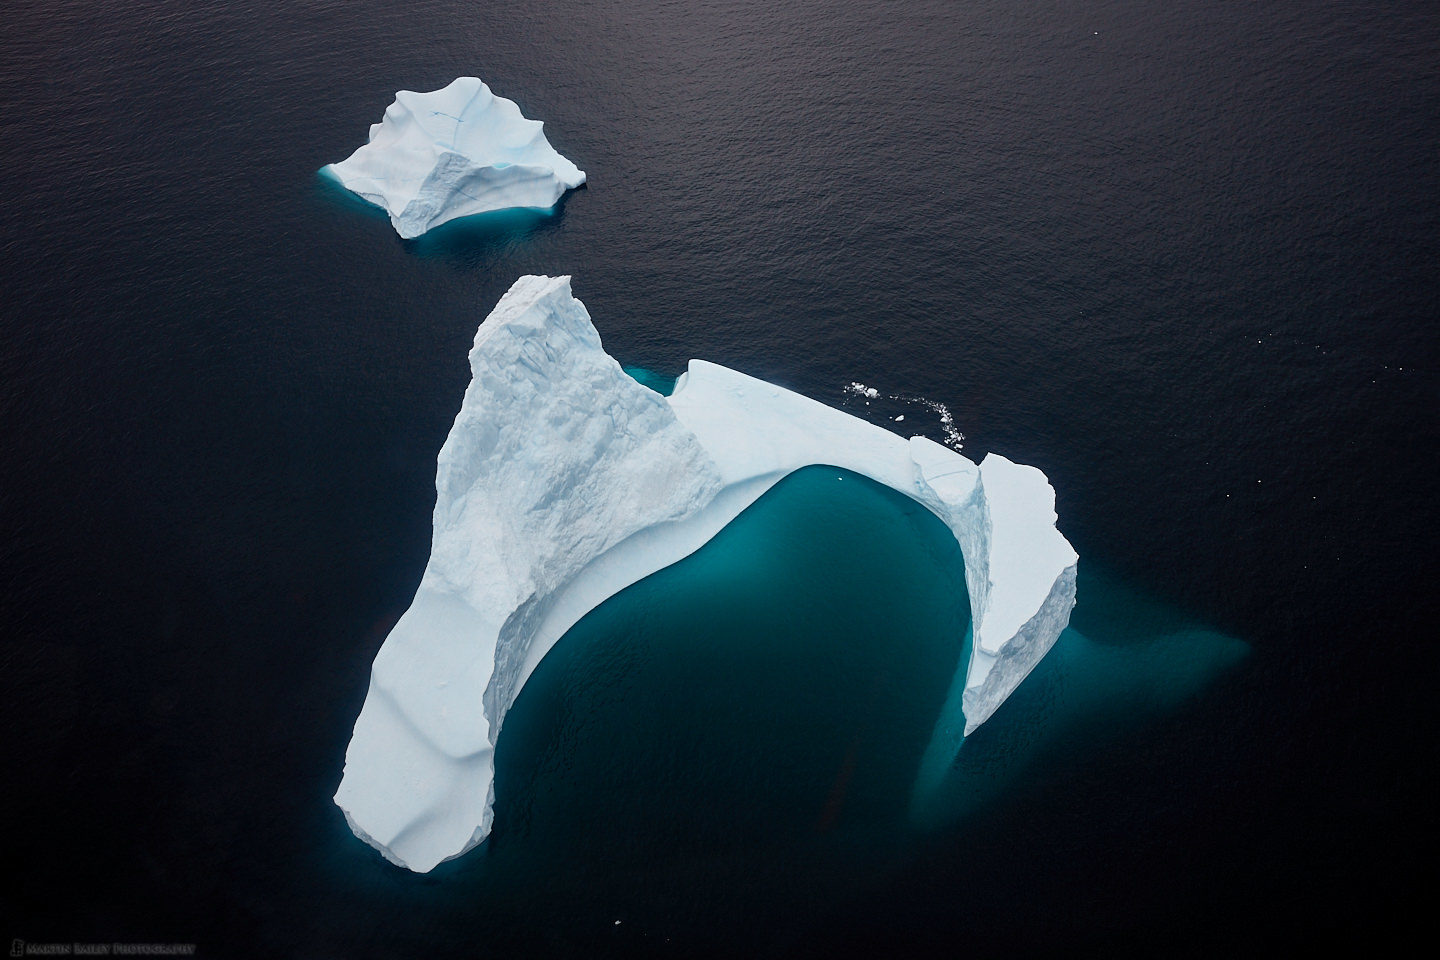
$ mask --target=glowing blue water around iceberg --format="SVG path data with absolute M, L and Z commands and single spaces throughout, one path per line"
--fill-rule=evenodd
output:
M 497 752 L 496 835 L 516 828 L 609 849 L 626 858 L 662 848 L 713 848 L 815 835 L 847 823 L 892 820 L 903 811 L 903 793 L 956 664 L 970 615 L 959 546 L 946 526 L 910 498 L 844 470 L 812 466 L 782 481 L 699 551 L 609 599 L 573 627 L 535 671 L 509 715 Z
M 712 852 L 799 843 L 897 845 L 1006 797 L 1008 788 L 1061 754 L 1073 759 L 1178 706 L 1244 655 L 1244 643 L 1207 630 L 1097 574 L 1082 580 L 1076 623 L 989 722 L 962 744 L 957 690 L 947 689 L 969 650 L 969 612 L 960 551 L 945 525 L 907 497 L 843 470 L 814 466 L 790 475 L 695 554 L 612 597 L 571 629 L 532 676 L 510 715 L 497 754 L 496 842 L 517 833 L 528 852 L 551 845 L 624 861 L 680 851 Z

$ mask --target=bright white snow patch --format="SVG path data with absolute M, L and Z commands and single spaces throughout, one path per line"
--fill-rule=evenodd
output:
M 347 752 L 345 771 L 335 798 L 355 833 L 397 864 L 422 872 L 479 844 L 490 832 L 493 803 L 493 752 L 504 716 L 541 658 L 567 630 L 608 596 L 697 550 L 781 478 L 806 465 L 827 464 L 852 470 L 913 497 L 947 523 L 962 549 L 976 641 L 966 671 L 963 704 L 967 734 L 987 718 L 1055 642 L 1074 603 L 1076 555 L 1054 526 L 1054 493 L 1040 471 L 991 454 L 979 465 L 926 437 L 905 438 L 798 394 L 712 363 L 693 359 L 668 399 L 637 383 L 604 351 L 584 306 L 571 295 L 569 279 L 528 276 L 517 281 L 480 328 L 470 355 L 473 378 L 438 461 L 432 554 L 415 598 L 376 656 L 370 687 Z
M 400 237 L 413 238 L 451 219 L 505 208 L 551 208 L 565 191 L 582 185 L 586 175 L 548 143 L 540 121 L 526 119 L 515 102 L 494 95 L 485 83 L 474 77 L 460 77 L 441 90 L 424 93 L 399 91 L 380 123 L 370 126 L 368 141 L 345 160 L 322 168 L 348 189 L 387 211 Z

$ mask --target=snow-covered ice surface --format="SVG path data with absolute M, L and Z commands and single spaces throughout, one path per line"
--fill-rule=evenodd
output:
M 549 145 L 541 121 L 526 119 L 515 102 L 495 95 L 476 77 L 460 77 L 441 90 L 427 92 L 399 91 L 380 123 L 371 126 L 368 140 L 347 159 L 321 168 L 345 187 L 387 211 L 400 237 L 412 239 L 448 220 L 505 208 L 550 208 L 565 192 L 585 182 L 585 173 Z
M 414 601 L 382 645 L 347 754 L 344 774 L 335 798 L 355 833 L 396 863 L 422 872 L 481 843 L 490 831 L 493 802 L 493 753 L 503 718 L 537 663 L 568 629 L 609 596 L 694 552 L 786 474 L 819 463 L 849 469 L 915 498 L 948 525 L 963 551 L 975 639 L 962 690 L 966 735 L 987 719 L 1052 645 L 1068 621 L 1075 594 L 1076 553 L 1055 528 L 1054 493 L 1041 471 L 990 454 L 979 465 L 926 437 L 905 438 L 801 395 L 715 364 L 693 359 L 668 399 L 632 380 L 605 351 L 583 305 L 571 295 L 569 278 L 526 276 L 517 281 L 478 330 L 470 356 L 473 378 L 438 461 L 432 553 Z

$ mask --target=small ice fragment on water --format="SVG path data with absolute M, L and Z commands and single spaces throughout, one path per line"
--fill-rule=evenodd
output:
M 895 416 L 895 421 L 898 422 L 904 421 L 905 417 L 903 414 Z
M 857 381 L 851 381 L 849 385 L 846 387 L 846 391 L 855 395 L 872 399 L 876 398 L 880 395 L 878 389 L 871 387 Z

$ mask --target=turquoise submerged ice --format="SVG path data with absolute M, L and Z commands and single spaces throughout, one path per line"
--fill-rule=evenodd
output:
M 974 639 L 958 685 L 966 734 L 985 722 L 1050 648 L 1068 622 L 1075 596 L 1076 554 L 1055 527 L 1054 492 L 1041 472 L 991 453 L 979 465 L 924 437 L 905 438 L 803 396 L 715 364 L 694 359 L 667 398 L 635 382 L 604 349 L 583 305 L 570 292 L 569 277 L 526 276 L 516 282 L 480 327 L 470 354 L 472 381 L 438 459 L 432 549 L 417 595 L 376 656 L 367 698 L 356 722 L 336 800 L 355 833 L 400 865 L 422 872 L 479 844 L 490 832 L 494 798 L 494 750 L 505 715 L 541 659 L 572 626 L 611 595 L 696 551 L 783 477 L 812 464 L 847 469 L 910 496 L 946 523 L 962 551 Z
M 526 119 L 515 102 L 494 95 L 485 83 L 474 77 L 460 77 L 441 90 L 425 93 L 399 91 L 380 123 L 371 126 L 368 141 L 344 161 L 326 166 L 323 171 L 363 198 L 386 210 L 401 238 L 413 238 L 454 218 L 509 208 L 551 208 L 563 194 L 585 182 L 585 174 L 549 144 L 540 121 Z

